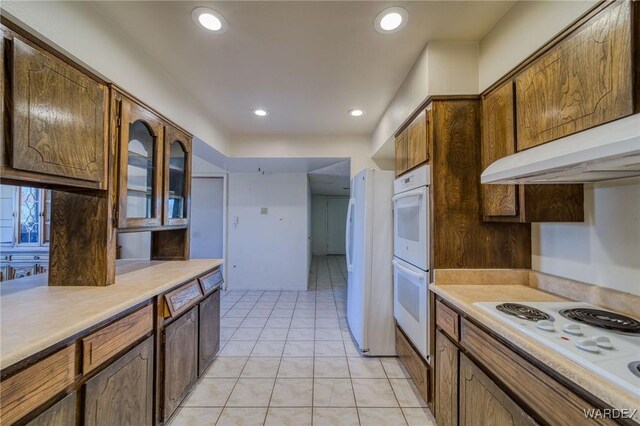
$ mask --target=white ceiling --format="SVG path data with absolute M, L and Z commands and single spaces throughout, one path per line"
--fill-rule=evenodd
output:
M 510 1 L 426 1 L 422 2 L 318 1 L 281 2 L 259 1 L 214 2 L 164 1 L 98 1 L 92 3 L 99 13 L 186 92 L 200 103 L 232 133 L 370 133 L 428 40 L 476 41 L 482 38 L 514 2 Z M 400 5 L 409 11 L 408 25 L 397 34 L 380 35 L 372 28 L 375 17 L 384 7 Z M 197 6 L 208 6 L 224 14 L 229 26 L 224 34 L 213 34 L 193 25 L 190 12 Z M 363 108 L 367 113 L 361 118 L 348 117 L 347 110 L 355 107 Z M 257 107 L 266 108 L 270 114 L 265 118 L 254 117 L 251 111 Z

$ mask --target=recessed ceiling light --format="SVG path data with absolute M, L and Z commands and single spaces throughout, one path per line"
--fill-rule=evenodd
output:
M 206 29 L 217 33 L 221 33 L 227 31 L 227 23 L 224 17 L 218 12 L 214 10 L 204 7 L 197 7 L 192 12 L 192 19 L 194 23 L 198 24 Z
M 253 113 L 257 116 L 263 117 L 268 115 L 268 113 L 266 110 L 262 109 L 255 109 L 254 108 Z
M 385 34 L 389 34 L 394 33 L 402 29 L 406 24 L 408 20 L 408 12 L 403 7 L 392 7 L 384 10 L 378 14 L 374 22 L 375 29 L 380 33 Z
M 349 115 L 353 116 L 354 117 L 359 117 L 363 115 L 364 115 L 365 112 L 363 110 L 359 109 L 353 109 L 348 111 Z

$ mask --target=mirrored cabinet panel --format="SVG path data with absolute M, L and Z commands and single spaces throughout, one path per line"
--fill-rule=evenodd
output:
M 119 172 L 118 177 L 119 195 L 118 228 L 141 228 L 161 225 L 162 181 L 162 173 L 164 124 L 155 114 L 123 96 L 117 100 L 116 113 L 120 116 L 119 141 Z
M 191 138 L 182 132 L 168 125 L 165 130 L 165 176 L 164 225 L 186 225 L 188 218 L 189 197 L 191 172 Z

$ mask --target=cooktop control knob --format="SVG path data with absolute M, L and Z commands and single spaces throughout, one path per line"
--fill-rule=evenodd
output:
M 555 331 L 555 328 L 554 323 L 548 320 L 541 320 L 536 322 L 536 327 L 539 329 L 546 331 L 551 331 L 551 332 Z
M 576 324 L 567 324 L 563 326 L 563 330 L 568 333 L 574 335 L 578 335 L 578 336 L 583 334 L 580 326 Z
M 594 353 L 599 353 L 600 351 L 597 344 L 595 340 L 589 339 L 582 339 L 577 342 L 576 345 L 579 349 L 589 352 Z
M 613 349 L 613 345 L 609 337 L 605 336 L 597 336 L 593 338 L 593 339 L 599 347 L 607 349 Z

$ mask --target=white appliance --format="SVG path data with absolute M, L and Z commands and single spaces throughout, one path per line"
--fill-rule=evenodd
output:
M 425 165 L 399 178 L 394 181 L 394 194 L 392 199 L 394 206 L 394 256 L 423 270 L 428 270 L 429 228 L 429 189 L 430 179 L 429 166 Z
M 478 302 L 474 304 L 500 321 L 519 331 L 538 342 L 600 376 L 614 385 L 627 391 L 640 398 L 640 321 L 590 305 L 578 302 L 524 302 L 520 303 L 486 302 Z
M 392 258 L 392 207 L 391 202 L 394 172 L 364 169 L 353 177 L 351 183 L 351 197 L 348 205 L 346 231 L 346 259 L 348 274 L 347 297 L 347 318 L 350 331 L 360 350 L 368 356 L 395 356 L 395 333 L 393 317 L 393 292 L 391 262 Z
M 481 183 L 486 184 L 507 184 L 530 183 L 538 184 L 551 183 L 580 183 L 601 181 L 636 176 L 640 176 L 640 113 L 630 116 L 550 142 L 517 153 L 500 159 L 488 166 L 481 175 Z
M 428 273 L 398 258 L 394 258 L 393 263 L 394 287 L 394 316 L 399 325 L 425 359 L 428 359 L 428 299 L 427 295 Z
M 392 199 L 394 207 L 394 257 L 393 261 L 394 291 L 394 316 L 399 326 L 424 358 L 428 360 L 429 336 L 428 302 L 429 252 L 429 198 L 430 168 L 425 165 L 410 172 L 394 181 L 394 195 Z

